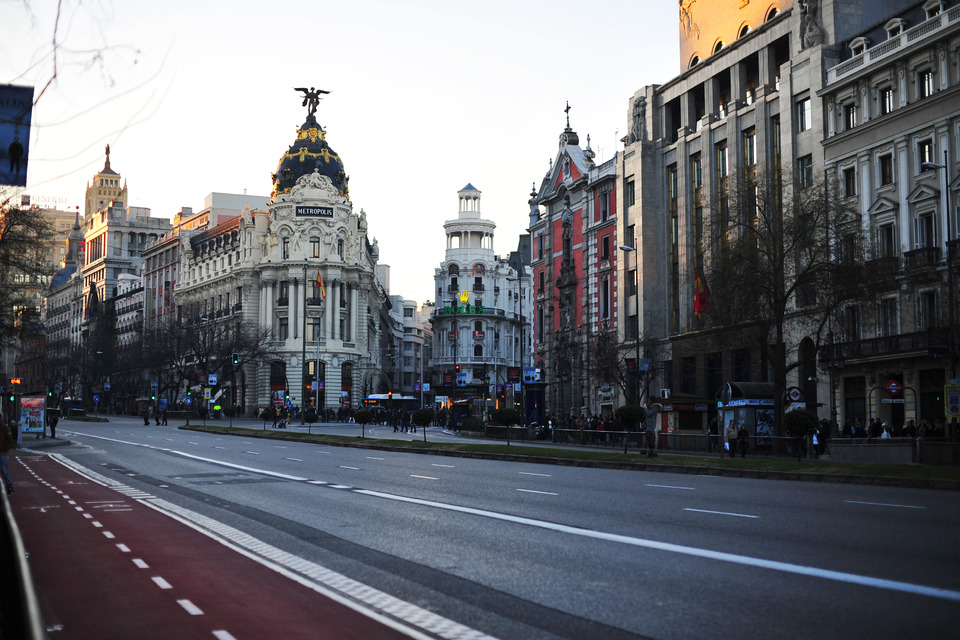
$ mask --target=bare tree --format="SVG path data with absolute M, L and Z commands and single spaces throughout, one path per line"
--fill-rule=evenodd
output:
M 749 171 L 729 179 L 730 188 L 720 195 L 729 201 L 729 219 L 717 219 L 703 249 L 704 273 L 710 292 L 710 310 L 702 318 L 704 328 L 720 330 L 715 335 L 732 343 L 752 341 L 768 356 L 774 380 L 776 409 L 776 434 L 782 434 L 782 413 L 787 374 L 799 364 L 798 360 L 788 361 L 786 335 L 788 327 L 796 327 L 813 336 L 819 348 L 828 320 L 843 304 L 869 296 L 874 282 L 867 272 L 862 255 L 864 244 L 859 221 L 836 185 L 822 176 L 800 175 L 796 181 L 787 178 L 790 173 L 775 169 L 768 173 Z
M 45 259 L 48 239 L 53 233 L 52 225 L 39 210 L 15 207 L 7 200 L 0 203 L 0 344 L 8 346 L 24 331 L 36 326 L 35 315 L 37 304 L 37 294 L 54 271 L 54 265 Z

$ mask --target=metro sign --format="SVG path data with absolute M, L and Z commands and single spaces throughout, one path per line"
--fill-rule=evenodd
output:
M 883 387 L 889 394 L 894 395 L 898 394 L 903 388 L 897 381 L 891 380 Z

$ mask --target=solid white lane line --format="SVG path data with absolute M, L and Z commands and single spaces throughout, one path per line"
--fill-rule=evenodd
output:
M 558 496 L 558 493 L 542 491 L 523 489 L 516 489 L 516 491 L 520 492 L 537 494 Z
M 139 558 L 135 558 L 131 560 L 137 567 L 142 569 L 149 568 L 149 566 L 146 562 Z
M 195 605 L 188 599 L 178 599 L 177 602 L 191 615 L 203 615 L 204 612 Z
M 685 511 L 713 514 L 731 516 L 745 518 L 756 519 L 760 517 L 756 515 L 743 514 L 728 512 L 716 511 L 710 510 L 706 510 L 691 508 L 684 508 Z
M 417 475 L 411 474 L 410 477 L 415 478 L 433 480 L 438 480 L 438 478 L 434 477 L 419 475 Z
M 371 490 L 356 490 L 356 493 L 396 501 L 427 506 L 545 529 L 595 539 L 621 543 L 638 547 L 675 553 L 708 559 L 846 583 L 960 602 L 960 591 L 951 590 L 824 569 L 704 549 L 604 532 L 479 509 L 402 496 Z
M 882 506 L 898 508 L 919 509 L 926 509 L 926 507 L 922 506 L 904 505 L 900 504 L 882 503 L 848 500 L 843 501 L 852 504 L 858 504 L 876 506 Z
M 540 477 L 552 477 L 552 475 L 550 474 L 537 473 L 527 472 L 518 472 L 518 474 L 523 475 L 533 476 Z
M 667 485 L 653 484 L 646 484 L 643 486 L 658 488 L 663 488 L 685 490 L 696 490 L 692 487 L 678 486 Z
M 173 588 L 171 584 L 166 581 L 163 577 L 155 576 L 150 579 L 156 583 L 158 587 L 165 590 Z

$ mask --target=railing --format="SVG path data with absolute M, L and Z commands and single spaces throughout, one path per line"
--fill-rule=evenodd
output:
M 924 247 L 909 251 L 904 253 L 904 261 L 906 268 L 916 268 L 938 264 L 940 260 L 941 251 L 939 247 Z
M 289 302 L 289 298 L 287 297 L 281 297 L 277 299 L 277 306 L 280 307 L 284 307 L 288 306 Z
M 932 18 L 836 66 L 827 70 L 827 86 L 867 65 L 872 64 L 895 53 L 905 46 L 913 44 L 947 28 L 950 24 L 960 20 L 960 7 L 952 7 L 951 9 Z

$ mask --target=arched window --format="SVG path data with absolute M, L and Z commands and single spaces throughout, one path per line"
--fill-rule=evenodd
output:
M 740 29 L 738 37 L 741 38 L 747 35 L 751 30 L 750 26 L 746 24 L 745 24 Z
M 698 55 L 694 55 L 691 59 L 689 66 L 692 67 L 697 65 L 700 61 L 700 59 Z
M 337 249 L 338 255 L 342 260 L 344 257 L 344 243 L 343 239 L 338 239 L 337 244 Z
M 474 356 L 477 357 L 483 357 L 483 346 L 479 344 L 478 344 L 474 346 Z
M 771 9 L 770 10 L 766 17 L 766 21 L 769 21 L 779 15 L 779 10 L 775 7 Z
M 474 265 L 473 270 L 473 274 L 476 275 L 484 275 L 485 273 L 485 268 L 483 264 L 482 263 L 478 263 Z
M 459 266 L 456 264 L 451 264 L 448 269 L 448 275 L 455 276 L 459 274 Z
M 713 53 L 716 53 L 720 51 L 724 48 L 724 44 L 722 40 L 718 40 L 713 49 Z

